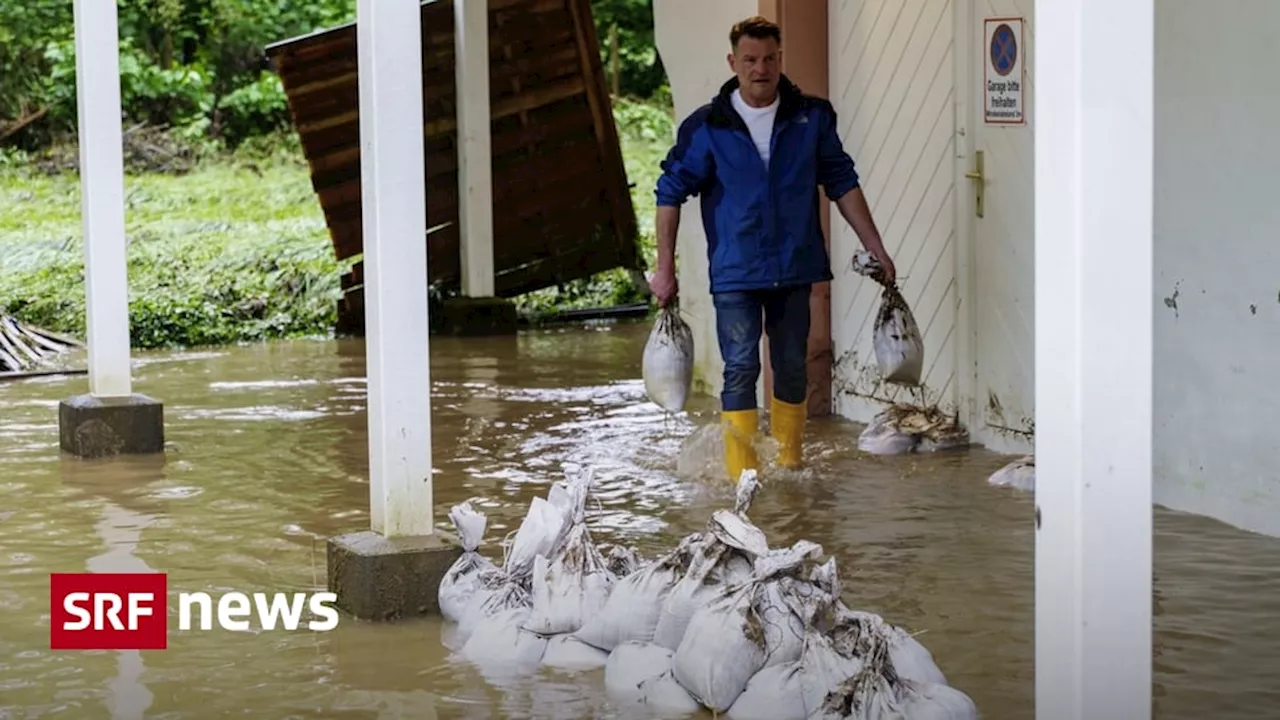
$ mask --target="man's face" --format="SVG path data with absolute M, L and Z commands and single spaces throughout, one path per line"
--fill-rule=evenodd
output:
M 781 51 L 777 42 L 773 38 L 760 39 L 744 36 L 739 39 L 736 50 L 729 55 L 729 64 L 739 81 L 742 94 L 749 100 L 762 105 L 768 105 L 775 97 L 780 79 Z

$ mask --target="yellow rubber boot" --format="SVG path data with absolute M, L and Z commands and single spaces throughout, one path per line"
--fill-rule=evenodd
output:
M 778 466 L 793 470 L 800 468 L 802 459 L 802 442 L 808 408 L 802 403 L 788 403 L 773 397 L 771 407 L 771 435 L 779 444 L 777 459 Z
M 757 469 L 757 458 L 754 442 L 758 426 L 758 409 L 736 411 L 725 411 L 721 413 L 724 437 L 725 463 L 730 482 L 737 483 L 744 469 Z

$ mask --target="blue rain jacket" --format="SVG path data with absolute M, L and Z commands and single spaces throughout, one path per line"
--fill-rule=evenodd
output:
M 852 158 L 844 150 L 838 134 L 835 110 L 827 100 L 804 94 L 784 75 L 779 84 L 780 101 L 772 135 L 769 168 L 765 165 L 740 114 L 733 108 L 730 97 L 739 84 L 736 77 L 724 84 L 714 100 L 692 113 L 680 126 L 676 143 L 662 163 L 655 194 L 658 206 L 680 206 L 690 197 L 699 194 L 706 238 L 712 293 L 777 288 L 832 280 L 830 262 L 820 222 L 819 185 L 833 202 L 860 185 Z

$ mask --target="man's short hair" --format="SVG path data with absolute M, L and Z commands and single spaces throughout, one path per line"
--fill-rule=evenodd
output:
M 759 40 L 771 38 L 781 45 L 781 30 L 780 26 L 759 15 L 748 18 L 737 23 L 732 27 L 729 37 L 732 47 L 736 50 L 739 40 L 744 36 Z

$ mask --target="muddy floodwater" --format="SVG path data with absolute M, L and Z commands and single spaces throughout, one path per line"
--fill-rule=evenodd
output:
M 172 630 L 167 652 L 53 652 L 49 651 L 49 572 L 159 571 L 168 573 L 169 591 L 311 591 L 325 586 L 325 538 L 368 528 L 364 345 L 359 341 L 285 343 L 137 357 L 135 389 L 164 401 L 169 448 L 164 458 L 87 462 L 61 457 L 57 447 L 57 402 L 88 389 L 83 375 L 0 384 L 0 718 L 207 718 L 607 718 L 619 716 L 603 694 L 603 671 L 572 675 L 551 671 L 519 680 L 488 679 L 446 651 L 436 620 L 373 625 L 345 619 L 332 633 Z M 807 476 L 772 483 L 758 495 L 750 515 L 776 548 L 808 538 L 837 559 L 849 606 L 878 613 L 920 635 L 951 683 L 971 695 L 988 720 L 1033 718 L 1033 507 L 1030 495 L 986 485 L 985 477 L 1009 459 L 981 451 L 871 459 L 856 452 L 858 424 L 826 419 L 810 424 Z M 685 447 L 699 426 L 715 420 L 715 400 L 700 398 L 690 415 L 670 419 L 645 401 L 639 364 L 647 327 L 623 324 L 546 330 L 493 341 L 433 338 L 435 514 L 444 529 L 448 507 L 470 497 L 489 518 L 485 551 L 499 557 L 498 540 L 517 526 L 533 496 L 544 495 L 567 461 L 597 469 L 587 520 L 597 541 L 634 544 L 649 558 L 702 527 L 728 495 L 695 476 L 705 448 Z M 1159 511 L 1156 516 L 1156 715 L 1160 718 L 1280 718 L 1280 541 L 1238 531 L 1212 521 Z

